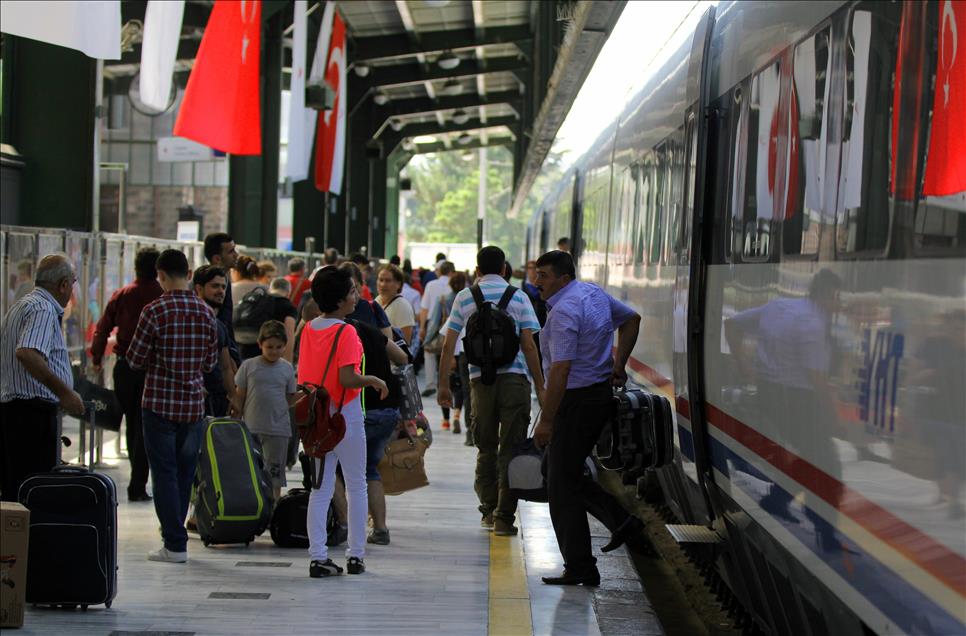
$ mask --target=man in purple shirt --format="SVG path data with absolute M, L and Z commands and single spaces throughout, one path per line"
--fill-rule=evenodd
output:
M 567 252 L 556 250 L 542 255 L 537 261 L 536 285 L 550 309 L 540 342 L 543 357 L 543 368 L 547 383 L 542 414 L 534 433 L 535 442 L 539 447 L 547 446 L 547 487 L 551 519 L 564 562 L 564 573 L 558 577 L 543 577 L 543 583 L 557 585 L 599 585 L 600 577 L 592 552 L 587 512 L 591 513 L 613 531 L 613 539 L 603 550 L 609 551 L 639 535 L 643 528 L 640 520 L 627 513 L 614 496 L 604 490 L 583 472 L 584 463 L 599 437 L 611 408 L 612 386 L 623 386 L 627 380 L 625 367 L 638 336 L 641 317 L 629 307 L 611 297 L 596 285 L 576 281 L 573 259 Z M 618 335 L 616 361 L 612 351 L 614 330 Z

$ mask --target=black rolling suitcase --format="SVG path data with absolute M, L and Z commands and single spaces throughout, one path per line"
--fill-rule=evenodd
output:
M 71 607 L 103 604 L 110 608 L 117 591 L 117 499 L 115 483 L 110 477 L 94 472 L 94 404 L 85 403 L 90 413 L 89 466 L 59 466 L 49 473 L 34 475 L 23 481 L 18 494 L 19 502 L 30 510 L 30 530 L 26 595 L 26 603 Z
M 277 546 L 285 548 L 309 548 L 309 541 L 307 523 L 307 515 L 310 493 L 313 486 L 313 476 L 312 459 L 300 452 L 298 458 L 303 471 L 303 477 L 302 488 L 293 488 L 280 498 L 275 507 L 270 524 L 270 532 L 272 540 Z M 327 535 L 331 536 L 335 529 L 336 519 L 331 503 L 327 515 Z

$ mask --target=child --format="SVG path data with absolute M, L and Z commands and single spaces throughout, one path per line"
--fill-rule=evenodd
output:
M 261 326 L 257 340 L 262 353 L 258 356 L 245 360 L 239 368 L 235 377 L 237 392 L 235 398 L 235 409 L 242 414 L 253 436 L 261 445 L 265 464 L 271 476 L 275 499 L 279 499 L 282 487 L 286 485 L 285 475 L 291 427 L 289 417 L 289 408 L 295 401 L 296 386 L 294 367 L 282 357 L 288 341 L 283 323 L 271 319 Z

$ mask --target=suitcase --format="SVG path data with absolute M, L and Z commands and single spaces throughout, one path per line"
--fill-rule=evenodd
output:
M 310 493 L 313 483 L 311 458 L 299 452 L 299 460 L 302 466 L 303 474 L 303 487 L 291 489 L 279 499 L 272 515 L 270 526 L 270 532 L 272 540 L 278 547 L 287 548 L 309 548 L 309 540 L 307 526 L 307 515 Z M 336 520 L 333 507 L 330 503 L 327 518 L 327 536 L 332 536 Z
M 612 415 L 603 429 L 596 446 L 597 455 L 606 469 L 624 471 L 624 477 L 627 483 L 632 483 L 647 470 L 661 467 L 671 461 L 673 454 L 672 416 L 669 403 L 664 397 L 639 389 L 619 389 L 615 391 Z
M 508 485 L 511 494 L 519 499 L 534 502 L 548 502 L 548 496 L 546 486 L 546 455 L 543 449 L 538 449 L 531 437 L 518 444 L 514 451 L 514 455 L 508 463 L 507 474 Z M 596 465 L 591 457 L 586 457 L 583 474 L 596 482 L 598 477 Z
M 423 409 L 422 400 L 416 377 L 415 369 L 413 365 L 408 364 L 394 367 L 392 371 L 397 378 L 400 384 L 402 400 L 400 406 L 400 419 L 404 421 L 415 419 L 420 415 Z
M 30 476 L 21 485 L 18 495 L 19 502 L 30 510 L 30 529 L 26 591 L 26 603 L 86 609 L 90 605 L 103 604 L 110 609 L 117 590 L 117 496 L 115 483 L 110 477 L 93 471 L 94 459 L 94 425 L 96 406 L 92 403 L 84 403 L 90 413 L 89 442 L 90 455 L 88 467 L 62 465 L 47 473 Z
M 249 543 L 265 531 L 270 521 L 274 502 L 271 481 L 264 468 L 260 447 L 256 444 L 245 424 L 240 420 L 229 418 L 212 418 L 206 423 L 195 478 L 197 493 L 195 512 L 198 531 L 205 546 L 216 544 Z

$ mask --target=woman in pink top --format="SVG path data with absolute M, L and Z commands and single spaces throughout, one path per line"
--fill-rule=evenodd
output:
M 350 575 L 365 572 L 364 557 L 368 503 L 365 471 L 366 465 L 366 446 L 363 413 L 360 396 L 363 387 L 373 387 L 384 399 L 389 393 L 386 385 L 380 378 L 360 374 L 363 347 L 354 328 L 342 320 L 356 308 L 358 293 L 349 272 L 326 267 L 317 273 L 312 282 L 312 295 L 322 313 L 305 327 L 301 335 L 298 374 L 298 381 L 324 385 L 331 398 L 333 411 L 341 406 L 346 422 L 346 437 L 322 460 L 313 460 L 316 477 L 321 470 L 321 485 L 310 493 L 307 523 L 310 545 L 310 577 L 317 578 L 341 574 L 343 570 L 328 557 L 326 542 L 327 537 L 325 523 L 336 480 L 336 463 L 341 465 L 348 498 L 348 541 L 346 569 Z M 335 352 L 327 376 L 322 378 L 334 346 Z

